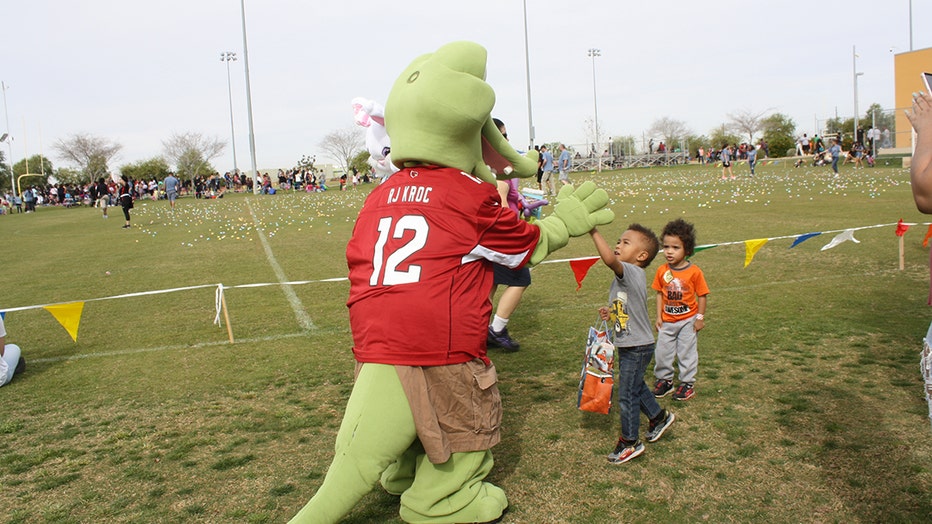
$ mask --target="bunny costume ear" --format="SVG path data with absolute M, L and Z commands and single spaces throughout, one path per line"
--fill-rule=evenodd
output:
M 362 127 L 369 127 L 373 121 L 377 124 L 384 127 L 384 108 L 376 102 L 362 97 L 356 97 L 351 102 L 354 112 L 354 116 L 356 124 Z

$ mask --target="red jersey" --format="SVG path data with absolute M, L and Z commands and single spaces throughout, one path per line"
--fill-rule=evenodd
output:
M 457 364 L 480 358 L 488 362 L 486 355 L 487 326 L 491 311 L 492 270 L 488 260 L 516 269 L 527 263 L 538 242 L 540 229 L 524 221 L 508 208 L 502 208 L 497 188 L 455 168 L 423 167 L 402 170 L 374 189 L 361 209 L 346 251 L 351 287 L 348 301 L 355 356 L 359 362 L 424 366 Z

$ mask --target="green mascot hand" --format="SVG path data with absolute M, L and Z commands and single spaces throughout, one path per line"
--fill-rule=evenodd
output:
M 597 188 L 593 182 L 587 181 L 575 189 L 570 185 L 565 185 L 558 193 L 558 201 L 553 214 L 565 224 L 570 237 L 585 235 L 597 226 L 609 224 L 614 220 L 614 213 L 609 209 L 605 208 L 609 200 L 607 191 Z
M 540 263 L 546 256 L 567 244 L 569 238 L 584 235 L 597 226 L 609 224 L 614 220 L 614 213 L 605 207 L 609 200 L 607 193 L 588 180 L 577 188 L 567 185 L 561 188 L 557 198 L 558 202 L 554 210 L 554 214 L 536 222 L 541 231 L 540 239 L 530 261 L 533 266 Z

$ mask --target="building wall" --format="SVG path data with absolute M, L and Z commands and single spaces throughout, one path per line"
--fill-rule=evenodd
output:
M 912 148 L 912 133 L 902 131 L 911 130 L 911 126 L 903 111 L 912 107 L 912 93 L 926 89 L 920 76 L 922 72 L 932 72 L 932 47 L 898 54 L 894 56 L 895 80 L 896 128 L 897 130 L 895 147 L 900 148 Z

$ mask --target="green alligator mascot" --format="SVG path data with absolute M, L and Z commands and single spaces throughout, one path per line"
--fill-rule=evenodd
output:
M 400 170 L 373 190 L 362 207 L 346 250 L 350 284 L 349 308 L 357 375 L 335 443 L 335 456 L 318 491 L 291 522 L 300 523 L 336 523 L 379 482 L 390 493 L 400 496 L 400 517 L 408 523 L 468 523 L 497 521 L 509 506 L 504 490 L 484 480 L 494 465 L 490 449 L 500 441 L 501 404 L 495 368 L 486 354 L 487 325 L 491 312 L 490 293 L 493 282 L 490 261 L 513 267 L 537 263 L 573 238 L 614 220 L 606 192 L 590 183 L 562 188 L 552 215 L 530 224 L 502 204 L 495 185 L 495 179 L 536 175 L 536 152 L 524 156 L 514 151 L 490 118 L 496 96 L 485 80 L 487 52 L 480 44 L 456 41 L 414 60 L 395 82 L 385 105 L 385 123 L 391 142 L 391 159 Z

